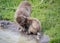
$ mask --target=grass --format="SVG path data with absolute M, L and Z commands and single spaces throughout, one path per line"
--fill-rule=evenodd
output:
M 60 41 L 60 0 L 41 0 L 43 1 L 39 0 L 28 0 L 32 5 L 32 10 L 31 17 L 33 17 L 39 19 L 41 21 L 43 32 L 46 34 L 48 34 L 51 40 L 50 39 L 50 43 L 60 43 L 59 39 Z M 11 21 L 14 21 L 14 17 L 13 17 L 15 13 L 15 11 L 17 7 L 22 0 L 0 0 L 0 19 L 7 19 Z

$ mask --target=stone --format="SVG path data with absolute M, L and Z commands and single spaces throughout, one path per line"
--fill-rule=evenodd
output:
M 36 35 L 27 35 L 18 31 L 18 25 L 15 24 L 14 22 L 10 22 L 10 21 L 2 20 L 2 21 L 0 21 L 0 43 L 48 43 L 50 39 L 49 39 L 49 36 L 48 35 L 44 35 L 41 37 L 41 39 L 38 40 L 36 39 Z M 4 26 L 1 27 L 1 24 L 3 22 L 3 24 Z M 5 27 L 4 26 L 5 26 Z M 3 28 L 4 27 L 4 28 Z

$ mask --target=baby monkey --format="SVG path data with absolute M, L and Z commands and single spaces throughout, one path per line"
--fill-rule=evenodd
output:
M 27 20 L 26 25 L 28 25 L 27 35 L 28 34 L 32 34 L 37 35 L 41 30 L 41 24 L 38 19 L 34 18 L 27 17 L 27 18 L 26 22 Z
M 27 35 L 36 35 L 37 37 L 35 38 L 39 40 L 40 39 L 42 35 L 41 22 L 39 22 L 39 20 L 35 18 L 26 17 L 28 18 L 25 19 L 25 23 L 24 28 L 25 26 L 24 31 L 25 31 Z

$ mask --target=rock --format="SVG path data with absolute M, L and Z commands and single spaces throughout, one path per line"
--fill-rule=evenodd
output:
M 48 43 L 49 40 L 49 37 L 47 35 L 43 35 L 41 39 L 38 40 L 36 40 L 36 35 L 27 35 L 18 31 L 18 25 L 15 24 L 14 22 L 6 21 L 5 20 L 0 21 L 0 25 L 1 25 L 1 23 L 3 23 L 4 26 L 3 26 L 2 27 L 0 26 L 0 43 Z M 5 27 L 4 26 L 5 26 Z M 4 28 L 3 27 L 4 27 Z
M 50 39 L 49 40 L 49 36 L 44 34 L 39 41 L 39 43 L 48 43 Z

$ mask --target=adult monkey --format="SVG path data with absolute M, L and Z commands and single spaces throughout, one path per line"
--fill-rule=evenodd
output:
M 30 3 L 28 1 L 24 1 L 20 3 L 15 13 L 14 17 L 15 21 L 20 25 L 18 26 L 22 25 L 20 26 L 24 27 L 26 17 L 30 17 L 31 9 L 32 8 Z

